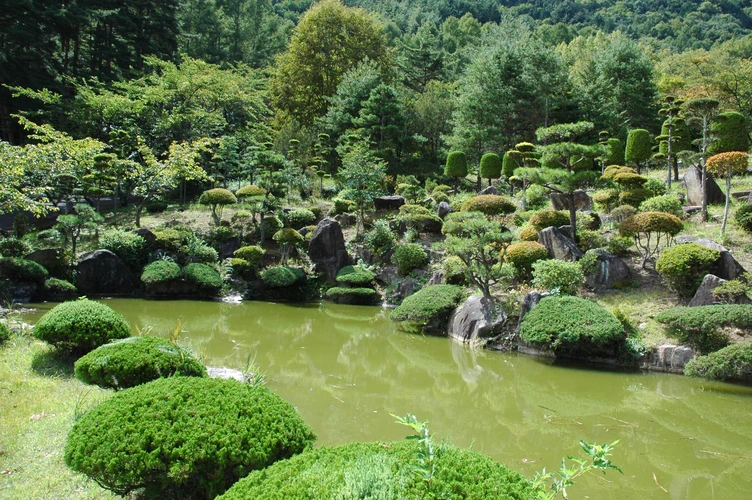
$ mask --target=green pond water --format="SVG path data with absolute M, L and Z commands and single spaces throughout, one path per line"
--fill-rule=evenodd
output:
M 566 454 L 581 455 L 578 443 L 581 439 L 602 443 L 620 440 L 612 459 L 625 473 L 588 474 L 570 490 L 570 498 L 615 499 L 744 499 L 752 496 L 752 388 L 700 381 L 675 375 L 601 371 L 561 366 L 519 355 L 474 350 L 446 339 L 413 335 L 398 331 L 381 308 L 327 304 L 304 306 L 256 302 L 230 303 L 122 299 L 105 301 L 135 325 L 152 326 L 155 333 L 165 334 L 183 320 L 184 338 L 203 354 L 208 365 L 244 369 L 249 353 L 268 376 L 267 386 L 295 405 L 318 435 L 318 445 L 337 445 L 352 441 L 398 440 L 404 438 L 409 429 L 394 423 L 390 413 L 401 415 L 412 413 L 427 421 L 435 438 L 473 449 L 497 459 L 529 477 L 542 468 L 556 469 Z M 27 318 L 33 322 L 55 304 L 37 304 L 38 310 Z

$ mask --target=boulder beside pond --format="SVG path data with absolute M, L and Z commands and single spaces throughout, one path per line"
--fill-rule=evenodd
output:
M 350 263 L 350 259 L 346 249 L 342 228 L 338 222 L 330 218 L 326 218 L 318 223 L 309 243 L 308 253 L 315 266 L 315 271 L 324 275 L 325 280 L 332 283 L 336 281 L 337 272 Z
M 135 281 L 128 267 L 119 257 L 109 250 L 100 249 L 84 254 L 76 265 L 77 285 L 79 292 L 84 295 L 129 295 L 134 291 Z
M 506 315 L 502 312 L 494 315 L 494 304 L 490 299 L 478 296 L 473 296 L 468 298 L 465 302 L 454 310 L 449 320 L 449 326 L 448 333 L 451 338 L 460 342 L 467 343 L 474 343 L 492 336 L 495 328 L 503 323 L 506 319 Z

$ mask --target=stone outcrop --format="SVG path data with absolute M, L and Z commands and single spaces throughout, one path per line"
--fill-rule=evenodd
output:
M 478 192 L 478 195 L 498 195 L 500 194 L 497 188 L 493 186 L 489 186 L 485 188 Z
M 474 296 L 469 298 L 461 305 L 454 310 L 449 320 L 449 327 L 448 332 L 449 336 L 455 340 L 465 343 L 476 343 L 493 335 L 495 327 L 502 324 L 506 318 L 505 314 L 502 312 L 494 316 L 494 306 L 491 300 L 487 298 L 478 296 Z
M 66 265 L 63 254 L 63 250 L 58 248 L 50 248 L 46 249 L 37 250 L 25 256 L 24 258 L 38 263 L 50 272 L 50 274 L 54 275 L 65 269 Z
M 126 264 L 116 255 L 112 251 L 102 249 L 84 254 L 76 265 L 78 291 L 84 295 L 129 295 L 134 291 L 135 281 Z
M 685 366 L 688 362 L 696 356 L 695 351 L 688 346 L 665 344 L 667 345 L 660 345 L 655 348 L 647 355 L 643 359 L 640 364 L 640 368 L 646 370 L 671 373 L 682 374 Z
M 317 226 L 311 238 L 308 250 L 308 253 L 315 266 L 315 271 L 323 274 L 325 278 L 328 282 L 335 282 L 338 271 L 350 263 L 350 259 L 346 250 L 344 238 L 340 224 L 336 221 L 325 217 Z
M 584 255 L 571 239 L 567 237 L 555 227 L 550 227 L 540 231 L 538 238 L 538 242 L 546 247 L 550 256 L 557 259 L 567 261 L 577 261 Z
M 157 239 L 156 235 L 148 228 L 140 228 L 140 229 L 133 231 L 133 233 L 144 238 L 149 245 L 153 244 Z
M 716 264 L 716 268 L 712 274 L 725 280 L 731 280 L 736 279 L 743 275 L 747 271 L 736 260 L 728 249 L 708 238 L 681 235 L 676 237 L 675 243 L 679 244 L 690 243 L 694 243 L 720 252 L 720 256 Z
M 691 165 L 686 171 L 683 182 L 687 193 L 686 201 L 688 205 L 693 205 L 702 206 L 702 195 L 701 172 L 700 168 L 695 165 Z M 707 200 L 708 204 L 724 203 L 725 199 L 725 195 L 708 171 L 706 184 Z
M 576 210 L 583 211 L 587 211 L 591 210 L 592 204 L 592 199 L 584 190 L 578 190 L 574 192 L 574 202 Z M 552 203 L 554 210 L 569 210 L 569 201 L 567 195 L 556 193 L 551 193 L 549 197 Z
M 588 251 L 586 255 L 593 253 L 597 255 L 594 268 L 585 274 L 586 283 L 589 288 L 596 290 L 603 290 L 612 288 L 617 284 L 622 283 L 631 278 L 631 274 L 629 268 L 622 259 L 607 252 L 601 249 Z
M 727 280 L 711 274 L 709 274 L 704 277 L 702 282 L 688 306 L 693 307 L 697 306 L 712 305 L 718 303 L 715 298 L 713 292 L 716 288 L 726 282 Z M 739 294 L 738 296 L 732 297 L 729 302 L 737 304 L 750 304 L 752 301 L 744 294 Z
M 450 213 L 454 211 L 453 210 L 451 206 L 446 202 L 441 202 L 438 207 L 437 212 L 438 218 L 439 216 L 442 220 L 443 219 Z
M 396 210 L 406 203 L 404 197 L 397 195 L 393 195 L 389 196 L 385 196 L 379 197 L 373 199 L 374 208 L 377 210 Z
M 531 310 L 539 303 L 541 299 L 546 297 L 551 294 L 547 292 L 542 293 L 538 291 L 534 290 L 527 293 L 523 299 L 519 315 L 517 330 L 519 332 L 520 327 L 523 320 L 526 314 Z

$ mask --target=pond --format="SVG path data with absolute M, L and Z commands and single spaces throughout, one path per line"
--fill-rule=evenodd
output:
M 267 386 L 295 405 L 319 437 L 317 445 L 337 445 L 352 441 L 399 440 L 409 432 L 389 415 L 413 413 L 427 421 L 436 439 L 475 449 L 530 477 L 541 468 L 557 469 L 565 455 L 582 456 L 578 440 L 604 443 L 619 440 L 612 459 L 625 473 L 588 474 L 570 491 L 571 498 L 628 499 L 719 499 L 748 498 L 752 483 L 752 388 L 695 380 L 676 375 L 602 371 L 560 366 L 521 355 L 474 350 L 446 339 L 400 333 L 382 308 L 317 304 L 304 306 L 256 302 L 230 303 L 122 299 L 105 301 L 136 326 L 153 326 L 153 332 L 164 335 L 182 321 L 184 339 L 205 357 L 206 365 L 243 369 L 250 355 L 267 374 Z M 37 304 L 38 311 L 27 318 L 33 322 L 55 304 Z

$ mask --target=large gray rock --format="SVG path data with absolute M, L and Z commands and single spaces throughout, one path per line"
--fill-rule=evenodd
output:
M 713 290 L 727 281 L 712 274 L 709 274 L 704 277 L 702 282 L 688 306 L 692 307 L 710 305 L 714 304 L 715 300 L 713 294 Z
M 586 282 L 587 286 L 595 290 L 603 290 L 613 288 L 616 284 L 626 282 L 631 276 L 629 268 L 622 259 L 607 252 L 601 249 L 589 250 L 586 255 L 593 254 L 597 255 L 594 268 L 586 274 Z
M 373 199 L 374 208 L 377 210 L 396 210 L 406 203 L 404 197 L 397 195 L 393 195 L 389 196 L 385 196 L 379 197 Z
M 519 334 L 520 327 L 523 320 L 526 314 L 531 310 L 539 303 L 541 299 L 546 297 L 551 294 L 547 292 L 542 293 L 538 291 L 534 290 L 527 293 L 523 299 L 520 310 L 518 322 L 517 331 Z
M 583 213 L 591 218 L 591 222 L 584 228 L 586 229 L 593 230 L 597 230 L 601 228 L 602 224 L 602 220 L 598 213 L 591 211 L 583 211 Z
M 719 251 L 720 252 L 728 251 L 728 249 L 708 238 L 694 236 L 684 235 L 679 235 L 673 240 L 677 244 L 694 243 L 704 247 Z
M 582 190 L 578 190 L 574 192 L 574 202 L 576 210 L 583 211 L 587 211 L 591 210 L 592 204 L 592 198 L 587 193 Z M 552 203 L 554 210 L 569 210 L 569 201 L 567 195 L 556 193 L 551 193 L 549 197 Z
M 691 347 L 667 344 L 658 346 L 651 351 L 647 356 L 645 356 L 640 364 L 640 368 L 653 371 L 683 374 L 684 366 L 697 355 Z
M 207 375 L 212 378 L 228 379 L 232 379 L 237 380 L 241 382 L 245 382 L 244 375 L 240 370 L 232 369 L 224 367 L 207 367 Z
M 344 238 L 340 224 L 336 221 L 329 218 L 326 218 L 319 222 L 311 238 L 308 250 L 308 253 L 315 266 L 315 271 L 323 274 L 325 278 L 328 282 L 335 282 L 338 271 L 350 263 L 350 259 L 345 246 Z
M 438 207 L 437 212 L 438 218 L 439 216 L 442 220 L 443 219 L 450 213 L 454 211 L 453 210 L 451 206 L 446 202 L 441 202 Z
M 133 231 L 133 233 L 144 238 L 149 245 L 153 244 L 157 239 L 156 235 L 148 228 L 140 228 L 137 230 Z
M 683 182 L 686 190 L 687 196 L 686 200 L 688 205 L 702 205 L 702 195 L 701 170 L 697 165 L 692 165 L 686 171 Z M 708 171 L 706 187 L 707 197 L 707 203 L 712 204 L 721 203 L 725 201 L 725 195 Z
M 498 190 L 498 189 L 493 186 L 488 186 L 479 192 L 478 195 L 498 195 L 500 194 Z
M 461 305 L 454 310 L 449 320 L 449 328 L 448 333 L 450 337 L 460 342 L 467 343 L 474 343 L 492 336 L 494 331 L 495 326 L 502 324 L 506 318 L 503 312 L 495 316 L 493 302 L 485 297 L 474 296 L 469 298 Z
M 561 260 L 568 261 L 577 261 L 584 255 L 571 239 L 567 237 L 555 227 L 550 227 L 541 231 L 538 236 L 538 242 L 546 247 L 551 257 Z
M 78 292 L 85 295 L 128 295 L 133 292 L 135 280 L 127 266 L 119 257 L 109 250 L 97 250 L 83 255 L 78 262 L 76 267 Z
M 432 273 L 431 277 L 426 284 L 426 286 L 442 284 L 446 283 L 445 282 L 445 272 L 442 270 L 436 270 Z

